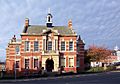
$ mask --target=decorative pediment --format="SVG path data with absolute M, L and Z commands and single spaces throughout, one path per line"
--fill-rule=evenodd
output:
M 49 30 L 42 30 L 44 31 L 40 34 L 45 35 L 58 35 L 60 34 L 56 31 L 58 30 L 47 29 Z

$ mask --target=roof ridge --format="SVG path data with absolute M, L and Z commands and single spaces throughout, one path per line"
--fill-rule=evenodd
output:
M 39 25 L 35 24 L 37 25 L 28 25 L 31 26 L 41 26 L 48 27 L 45 25 Z M 66 26 L 52 26 L 55 27 L 68 27 Z

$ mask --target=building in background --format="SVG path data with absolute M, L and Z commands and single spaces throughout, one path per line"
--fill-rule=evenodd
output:
M 3 71 L 5 71 L 5 62 L 0 62 L 0 72 Z
M 112 65 L 118 64 L 120 61 L 120 51 L 117 45 L 116 47 L 115 45 L 114 50 L 111 51 L 111 55 L 109 55 L 105 61 L 106 61 L 107 65 L 107 66 Z M 101 62 L 91 62 L 91 67 L 102 66 L 102 62 L 103 64 L 102 60 Z
M 114 51 L 113 55 L 117 56 L 117 58 L 116 62 L 120 62 L 120 51 L 118 46 L 116 46 L 114 47 Z
M 85 45 L 83 41 L 74 31 L 72 26 L 72 22 L 70 19 L 68 22 L 68 26 L 54 26 L 52 20 L 52 15 L 49 11 L 46 18 L 46 24 L 45 26 L 39 25 L 30 25 L 29 22 L 29 18 L 25 19 L 25 25 L 22 33 L 21 34 L 21 39 L 16 39 L 15 34 L 14 36 L 10 41 L 6 49 L 6 69 L 8 73 L 10 73 L 14 72 L 14 68 L 15 69 L 20 72 L 23 73 L 27 71 L 29 71 L 29 73 L 39 72 L 41 69 L 41 68 L 47 71 L 48 72 L 58 72 L 58 71 L 60 67 L 62 71 L 67 72 L 71 72 L 71 71 L 76 73 L 78 71 L 84 70 L 84 45 Z

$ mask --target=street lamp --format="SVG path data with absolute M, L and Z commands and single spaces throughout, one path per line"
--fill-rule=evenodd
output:
M 14 62 L 15 60 L 14 65 L 14 69 L 15 81 L 16 79 L 16 53 L 17 55 L 16 51 L 17 51 L 15 48 L 15 53 Z
M 16 79 L 16 57 L 18 53 L 19 55 L 19 47 L 20 46 L 16 45 L 15 50 L 15 56 L 14 60 L 15 59 L 14 67 L 15 77 L 15 81 Z

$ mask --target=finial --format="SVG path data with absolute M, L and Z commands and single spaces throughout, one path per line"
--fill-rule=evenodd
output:
M 14 35 L 11 41 L 14 42 L 16 42 L 16 35 Z
M 49 7 L 48 9 L 48 13 L 52 12 L 51 11 Z
M 82 40 L 81 39 L 80 34 L 78 37 L 78 41 Z
M 119 49 L 117 45 L 114 47 L 115 52 L 116 51 L 120 50 Z

